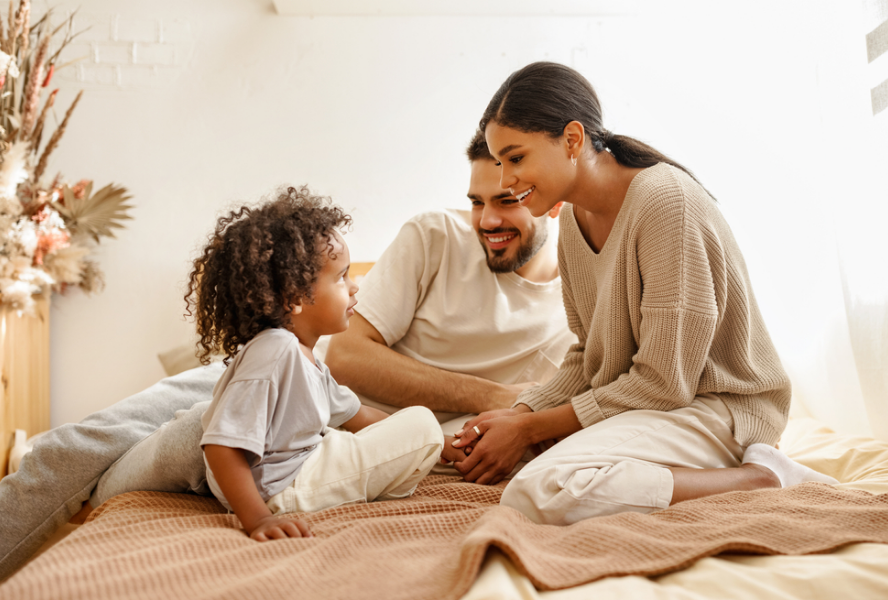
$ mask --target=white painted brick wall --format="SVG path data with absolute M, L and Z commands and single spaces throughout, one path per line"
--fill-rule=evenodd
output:
M 193 39 L 192 29 L 189 22 L 179 19 L 168 19 L 166 20 L 161 20 L 160 27 L 160 42 L 165 43 L 172 43 L 191 42 Z
M 83 31 L 64 51 L 60 63 L 76 60 L 74 65 L 59 72 L 58 77 L 62 80 L 76 83 L 85 88 L 154 88 L 168 85 L 183 71 L 194 49 L 194 41 L 191 23 L 178 17 L 165 18 L 161 13 L 155 18 L 138 18 L 117 14 L 76 13 L 74 21 L 74 32 Z
M 116 41 L 131 42 L 158 42 L 160 38 L 160 22 L 156 19 L 142 19 L 130 18 L 118 15 L 114 17 L 112 26 L 113 38 Z
M 135 43 L 133 54 L 135 63 L 139 64 L 161 66 L 172 66 L 176 64 L 176 46 L 171 44 L 155 44 Z
M 95 51 L 93 57 L 96 62 L 110 64 L 130 64 L 134 62 L 134 43 L 118 43 L 116 44 L 95 42 Z

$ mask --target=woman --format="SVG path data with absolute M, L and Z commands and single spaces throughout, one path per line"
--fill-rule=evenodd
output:
M 588 517 L 626 511 L 649 512 L 681 501 L 722 492 L 786 486 L 805 481 L 836 482 L 794 462 L 773 447 L 785 427 L 790 403 L 790 385 L 757 307 L 741 253 L 714 200 L 687 169 L 637 140 L 603 129 L 599 102 L 591 84 L 571 68 L 551 63 L 534 63 L 512 74 L 493 97 L 480 123 L 492 155 L 502 164 L 501 184 L 537 217 L 562 202 L 570 203 L 560 217 L 559 266 L 568 321 L 579 340 L 569 351 L 557 375 L 549 383 L 524 391 L 512 409 L 483 413 L 466 424 L 455 447 L 471 446 L 468 458 L 456 466 L 470 482 L 496 483 L 510 473 L 528 449 L 545 440 L 562 440 L 524 467 L 506 487 L 501 503 L 516 508 L 538 523 L 569 524 Z

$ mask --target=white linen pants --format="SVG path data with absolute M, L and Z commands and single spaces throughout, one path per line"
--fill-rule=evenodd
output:
M 330 429 L 326 430 L 322 441 L 306 460 L 293 483 L 283 491 L 269 499 L 267 504 L 274 514 L 297 512 L 313 512 L 350 503 L 410 497 L 419 482 L 438 461 L 443 445 L 443 437 L 440 425 L 432 412 L 424 407 L 410 407 L 396 413 L 355 433 Z
M 630 511 L 646 513 L 669 507 L 673 493 L 673 477 L 668 467 L 719 468 L 740 466 L 744 450 L 733 437 L 733 418 L 723 402 L 715 396 L 696 397 L 690 406 L 670 411 L 636 410 L 626 412 L 597 423 L 569 436 L 533 460 L 517 473 L 505 488 L 500 504 L 517 509 L 534 522 L 543 524 L 566 525 L 588 518 Z

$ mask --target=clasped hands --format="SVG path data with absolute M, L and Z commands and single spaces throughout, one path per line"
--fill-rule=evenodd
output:
M 454 462 L 454 466 L 464 477 L 465 481 L 492 485 L 499 482 L 509 475 L 531 445 L 526 436 L 524 415 L 530 410 L 523 405 L 516 408 L 503 409 L 484 412 L 464 424 L 463 429 L 455 434 L 455 439 L 450 444 L 446 443 L 442 455 L 444 459 Z M 479 436 L 475 428 L 480 432 Z

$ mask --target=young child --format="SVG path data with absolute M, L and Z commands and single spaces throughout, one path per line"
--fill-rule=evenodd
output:
M 186 295 L 189 315 L 195 318 L 203 363 L 213 352 L 223 353 L 230 364 L 214 389 L 213 401 L 203 419 L 203 448 L 209 486 L 219 501 L 235 512 L 250 537 L 258 541 L 311 535 L 306 522 L 282 513 L 315 511 L 351 502 L 408 497 L 440 457 L 444 436 L 432 412 L 423 407 L 407 408 L 391 416 L 361 404 L 354 394 L 334 381 L 325 365 L 311 352 L 319 337 L 347 330 L 358 286 L 349 279 L 349 250 L 338 230 L 350 223 L 350 217 L 324 198 L 314 197 L 304 188 L 289 188 L 275 200 L 255 208 L 244 207 L 220 219 L 201 256 L 195 260 Z

